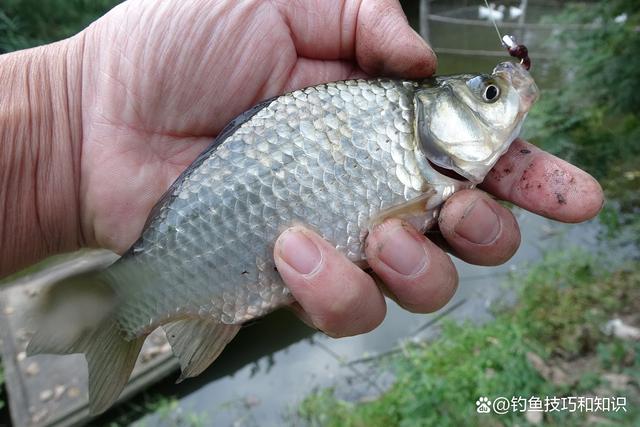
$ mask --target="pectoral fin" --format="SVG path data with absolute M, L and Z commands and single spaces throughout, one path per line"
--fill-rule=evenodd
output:
M 370 221 L 369 230 L 371 230 L 378 225 L 390 218 L 398 218 L 412 225 L 421 232 L 425 232 L 435 219 L 435 212 L 429 201 L 438 192 L 433 188 L 429 188 L 426 192 L 415 198 L 399 205 L 390 208 L 380 212 Z
M 234 337 L 240 329 L 240 325 L 221 324 L 213 320 L 198 318 L 190 318 L 176 321 L 162 326 L 165 332 L 174 354 L 179 360 L 182 372 L 177 382 L 199 375 L 216 359 L 225 347 Z

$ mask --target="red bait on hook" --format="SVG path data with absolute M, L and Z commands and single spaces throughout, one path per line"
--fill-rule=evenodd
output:
M 513 57 L 520 59 L 520 63 L 526 70 L 530 70 L 531 66 L 531 61 L 528 55 L 528 50 L 526 46 L 522 44 L 518 44 L 515 37 L 508 35 L 504 35 L 502 39 L 503 44 L 507 47 L 509 54 Z

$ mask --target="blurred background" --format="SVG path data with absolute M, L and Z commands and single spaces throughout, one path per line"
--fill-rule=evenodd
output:
M 87 419 L 85 374 L 83 358 L 25 358 L 23 350 L 27 335 L 22 314 L 40 285 L 79 261 L 102 263 L 109 255 L 90 253 L 55 258 L 32 268 L 2 287 L 0 323 L 5 385 L 1 399 L 0 425 L 56 425 L 275 426 L 279 425 L 382 426 L 536 425 L 567 426 L 599 425 L 640 426 L 640 266 L 639 262 L 640 224 L 640 5 L 637 0 L 573 2 L 545 0 L 495 1 L 489 9 L 481 1 L 402 1 L 411 23 L 432 44 L 439 56 L 439 74 L 489 71 L 506 57 L 490 20 L 494 18 L 503 34 L 512 34 L 529 47 L 533 73 L 543 93 L 527 120 L 523 135 L 536 144 L 589 171 L 603 184 L 608 201 L 598 218 L 586 224 L 564 225 L 513 208 L 523 230 L 522 247 L 508 264 L 495 268 L 477 267 L 455 260 L 460 272 L 460 288 L 454 300 L 440 312 L 430 315 L 409 314 L 389 302 L 389 315 L 381 327 L 367 335 L 337 340 L 316 333 L 283 311 L 245 328 L 210 369 L 198 378 L 176 385 L 177 368 L 162 337 L 155 337 L 142 354 L 136 378 L 122 401 L 98 419 Z M 0 54 L 39 45 L 73 35 L 120 2 L 106 0 L 1 0 L 0 5 Z M 602 411 L 510 412 L 504 415 L 476 413 L 480 396 L 493 400 L 499 397 L 625 397 L 624 409 Z

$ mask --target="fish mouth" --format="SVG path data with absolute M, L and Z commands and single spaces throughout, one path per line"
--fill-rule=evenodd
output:
M 520 97 L 520 108 L 521 112 L 528 112 L 533 104 L 536 102 L 539 96 L 539 90 L 535 82 L 530 74 L 521 64 L 510 62 L 504 62 L 499 64 L 494 69 L 493 74 L 500 75 L 508 79 Z
M 471 183 L 468 179 L 461 175 L 453 169 L 443 167 L 436 164 L 427 158 L 429 165 L 438 173 L 449 178 L 462 182 Z

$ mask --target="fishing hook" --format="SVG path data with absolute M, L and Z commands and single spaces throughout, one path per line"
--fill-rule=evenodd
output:
M 505 47 L 507 47 L 509 54 L 513 57 L 520 59 L 520 63 L 526 70 L 530 70 L 531 66 L 531 61 L 528 54 L 528 50 L 526 46 L 522 44 L 518 44 L 514 36 L 506 35 L 502 37 L 502 42 Z
M 507 48 L 510 55 L 515 58 L 520 59 L 520 63 L 526 70 L 530 70 L 531 66 L 531 61 L 528 55 L 528 50 L 526 46 L 522 44 L 518 44 L 515 37 L 509 35 L 501 36 L 501 34 L 494 17 L 490 15 L 491 20 L 498 36 L 501 40 L 502 44 Z M 488 0 L 484 0 L 486 7 L 492 11 L 494 10 L 493 3 L 489 4 Z

